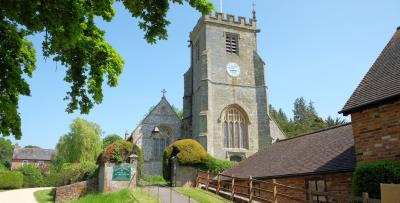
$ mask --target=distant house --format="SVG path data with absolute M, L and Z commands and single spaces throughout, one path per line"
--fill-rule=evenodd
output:
M 55 153 L 55 150 L 50 149 L 32 148 L 24 148 L 16 147 L 13 153 L 13 157 L 11 167 L 12 170 L 16 170 L 22 166 L 28 164 L 32 164 L 37 166 L 44 171 L 48 169 L 48 166 L 51 160 L 52 155 Z

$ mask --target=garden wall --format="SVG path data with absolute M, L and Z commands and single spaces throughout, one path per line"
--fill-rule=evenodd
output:
M 68 185 L 57 187 L 55 197 L 55 201 L 56 203 L 60 202 L 64 202 L 77 199 L 82 196 L 88 193 L 95 192 L 97 191 L 98 187 L 98 181 L 97 179 L 93 179 L 91 180 L 83 181 Z

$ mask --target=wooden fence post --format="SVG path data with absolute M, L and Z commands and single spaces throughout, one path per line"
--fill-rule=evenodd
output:
M 311 188 L 309 188 L 307 189 L 308 195 L 308 199 L 309 203 L 313 203 L 312 191 Z
M 252 176 L 249 176 L 249 203 L 253 202 L 252 201 L 253 195 Z
M 277 192 L 276 179 L 273 179 L 273 186 L 274 184 L 273 193 L 273 201 L 276 203 L 277 203 Z
M 220 184 L 220 173 L 218 173 L 217 178 L 217 184 L 216 193 L 218 196 L 220 189 L 221 185 Z
M 232 175 L 232 179 L 231 186 L 232 184 L 231 196 L 231 200 L 235 199 L 234 198 L 234 187 L 235 181 L 233 173 Z
M 367 192 L 363 192 L 362 195 L 363 203 L 368 203 L 369 198 L 369 194 Z
M 209 182 L 209 171 L 207 171 L 206 185 L 206 189 L 208 192 Z

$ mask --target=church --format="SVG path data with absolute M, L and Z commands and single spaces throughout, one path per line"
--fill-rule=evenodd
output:
M 207 151 L 214 158 L 230 160 L 239 162 L 279 139 L 284 139 L 285 135 L 268 114 L 268 89 L 265 79 L 265 63 L 257 52 L 257 35 L 260 31 L 256 25 L 256 16 L 253 10 L 253 17 L 249 19 L 216 13 L 209 15 L 203 15 L 189 34 L 190 42 L 191 63 L 184 76 L 183 119 L 180 119 L 167 100 L 164 92 L 160 101 L 130 135 L 129 140 L 141 147 L 144 153 L 144 169 L 145 175 L 162 175 L 162 158 L 164 148 L 176 140 L 188 138 L 197 140 Z

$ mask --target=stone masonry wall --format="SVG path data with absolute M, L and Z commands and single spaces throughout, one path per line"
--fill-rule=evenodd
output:
M 351 115 L 354 139 L 356 150 L 357 162 L 362 162 L 374 160 L 391 160 L 400 159 L 400 100 L 393 103 L 382 105 L 378 107 L 368 109 L 360 112 L 352 113 Z
M 78 199 L 80 197 L 88 193 L 97 191 L 98 187 L 97 183 L 98 183 L 97 179 L 93 179 L 91 180 L 79 182 L 72 184 L 59 187 L 56 189 L 55 200 L 56 203 L 60 202 L 64 202 Z

